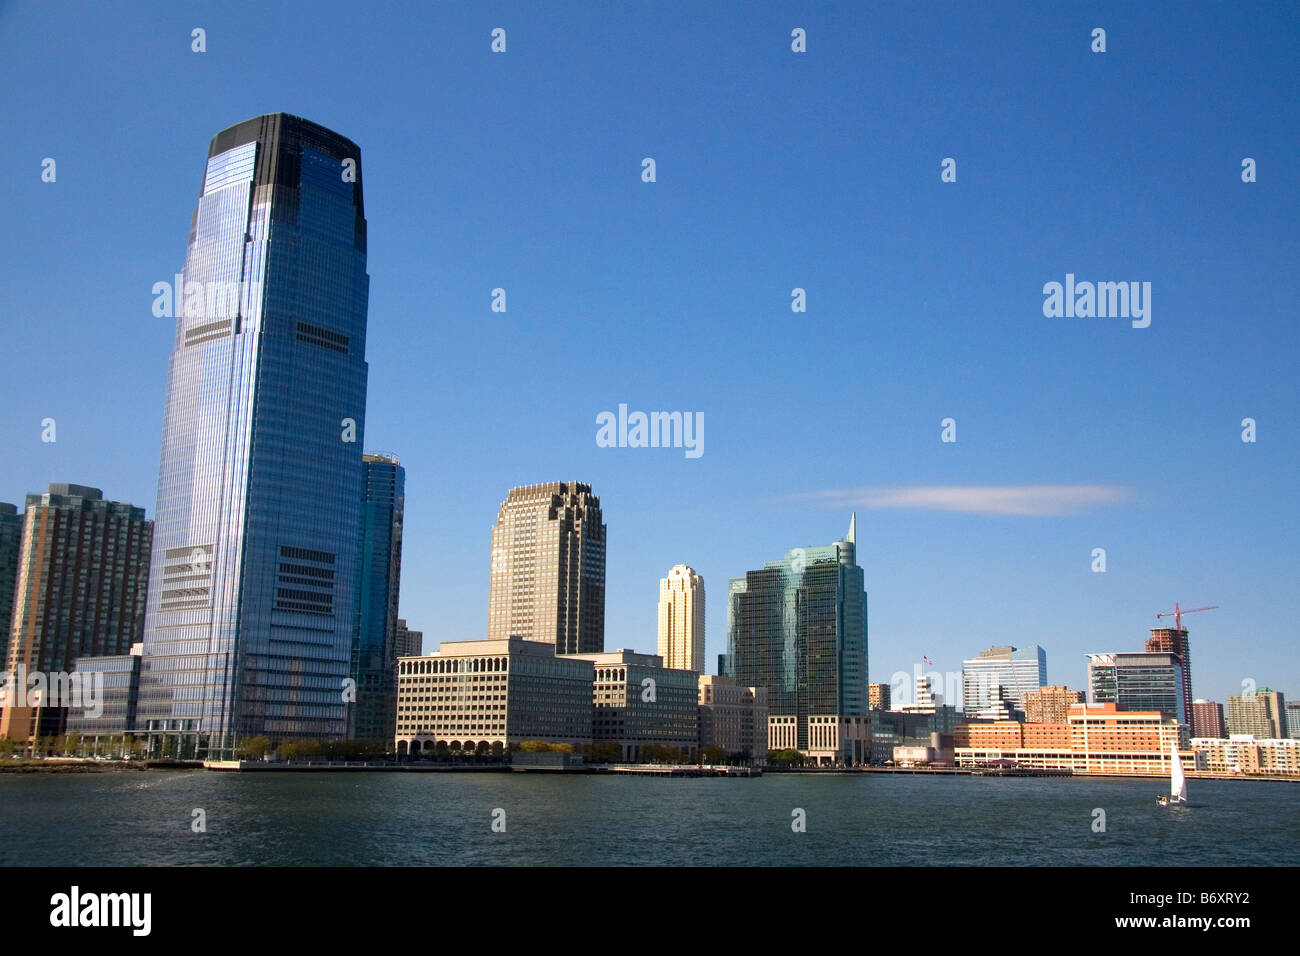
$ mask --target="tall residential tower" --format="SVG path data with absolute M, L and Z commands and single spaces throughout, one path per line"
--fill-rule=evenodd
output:
M 573 482 L 555 482 L 514 488 L 500 507 L 492 538 L 488 640 L 505 640 L 512 636 L 555 644 L 556 654 L 594 653 L 604 651 L 606 527 L 602 520 L 599 498 L 591 493 L 590 485 Z
M 661 579 L 658 612 L 658 655 L 663 659 L 665 668 L 692 670 L 702 674 L 705 669 L 705 589 L 702 577 L 686 565 L 678 564 L 670 570 L 667 577 Z
M 171 754 L 228 756 L 242 736 L 341 738 L 347 732 L 343 682 L 349 677 L 357 591 L 367 365 L 365 358 L 368 283 L 360 149 L 352 141 L 305 119 L 278 113 L 241 122 L 211 140 L 174 303 L 175 329 L 164 414 L 153 564 L 145 630 L 138 724 L 156 750 L 164 736 Z

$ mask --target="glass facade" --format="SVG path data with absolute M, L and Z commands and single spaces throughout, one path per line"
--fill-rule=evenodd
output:
M 1023 713 L 1025 709 L 1025 695 L 1031 691 L 1036 691 L 1047 684 L 1046 650 L 1037 645 L 1021 649 L 1009 646 L 991 648 L 983 652 L 976 658 L 963 661 L 963 713 L 973 715 L 996 705 L 1000 697 L 1014 709 Z M 1001 695 L 994 692 L 995 687 L 1000 689 Z
M 214 137 L 191 229 L 181 288 L 175 291 L 176 326 L 165 404 L 151 587 L 146 622 L 138 720 L 154 748 L 165 735 L 174 754 L 225 757 L 244 736 L 342 738 L 348 729 L 342 682 L 349 677 L 355 619 L 367 368 L 365 350 L 368 284 L 360 151 L 354 143 L 316 124 L 284 114 L 270 114 L 233 126 Z
M 379 743 L 393 741 L 396 722 L 398 613 L 404 504 L 404 470 L 397 459 L 387 455 L 364 455 L 364 497 L 361 509 L 359 579 L 356 635 L 354 640 L 352 673 L 358 691 L 348 736 L 354 739 Z
M 7 664 L 10 632 L 20 552 L 22 522 L 15 505 L 0 502 L 0 670 Z
M 1167 719 L 1174 719 L 1186 725 L 1188 718 L 1183 706 L 1183 685 L 1181 665 L 1177 655 L 1158 653 L 1088 654 L 1089 703 L 1116 703 L 1121 710 L 1133 712 L 1159 711 Z
M 867 715 L 867 602 L 863 570 L 857 566 L 854 524 L 845 540 L 829 546 L 792 550 L 783 560 L 766 562 L 765 567 L 729 581 L 727 674 L 742 685 L 767 688 L 769 714 L 797 716 L 797 747 L 808 750 L 808 716 Z

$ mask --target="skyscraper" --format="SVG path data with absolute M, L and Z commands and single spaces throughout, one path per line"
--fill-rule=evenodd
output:
M 703 579 L 690 567 L 680 564 L 670 570 L 667 577 L 661 579 L 658 613 L 658 655 L 663 659 L 665 668 L 693 670 L 703 674 L 705 657 L 705 589 Z
M 379 454 L 363 455 L 364 489 L 360 536 L 361 553 L 357 613 L 357 632 L 354 642 L 352 668 L 357 694 L 349 735 L 357 740 L 379 743 L 392 741 L 396 718 L 397 674 L 397 633 L 404 507 L 404 470 L 396 457 Z
M 399 618 L 396 623 L 395 652 L 398 657 L 419 656 L 423 655 L 423 632 L 409 629 L 406 620 Z
M 769 721 L 790 731 L 768 739 L 774 750 L 790 745 L 802 751 L 810 751 L 810 724 L 817 724 L 818 750 L 833 751 L 841 761 L 861 762 L 867 759 L 866 740 L 857 738 L 854 718 L 868 714 L 867 683 L 867 601 L 863 571 L 856 563 L 856 523 L 852 517 L 846 538 L 828 546 L 793 549 L 782 560 L 766 562 L 762 569 L 747 572 L 744 578 L 732 578 L 729 585 L 727 674 L 742 685 L 768 688 Z M 835 729 L 834 739 L 827 743 L 826 728 Z
M 22 521 L 15 505 L 0 502 L 0 669 L 4 668 L 8 660 L 8 652 L 21 543 Z
M 1228 734 L 1249 735 L 1269 739 L 1287 738 L 1285 699 L 1283 694 L 1265 687 L 1257 690 L 1254 694 L 1227 697 L 1226 730 Z
M 1191 736 L 1197 738 L 1223 738 L 1227 736 L 1223 705 L 1219 703 L 1205 699 L 1196 699 L 1192 705 L 1192 725 Z
M 1193 702 L 1190 651 L 1187 630 L 1167 627 L 1154 627 L 1149 629 L 1150 635 L 1145 644 L 1145 650 L 1149 653 L 1171 653 L 1177 656 L 1181 665 L 1182 694 L 1184 711 L 1190 721 L 1193 713 L 1192 706 Z
M 365 350 L 368 283 L 360 149 L 351 141 L 307 120 L 277 112 L 242 122 L 217 134 L 211 142 L 175 303 L 176 324 L 164 415 L 154 558 L 145 633 L 138 721 L 155 748 L 165 736 L 172 753 L 225 756 L 242 736 L 342 738 L 347 730 L 343 685 L 349 674 L 356 607 L 367 369 Z
M 555 644 L 556 654 L 592 653 L 604 651 L 606 527 L 603 523 L 599 498 L 591 493 L 590 485 L 573 482 L 555 482 L 514 488 L 500 507 L 492 538 L 488 640 L 504 640 L 512 636 Z
M 980 652 L 976 658 L 963 661 L 963 711 L 968 717 L 998 704 L 998 695 L 992 692 L 994 687 L 1000 687 L 1009 705 L 1014 709 L 1024 713 L 1024 696 L 1028 691 L 1040 689 L 1047 684 L 1046 653 L 1040 646 L 1034 645 L 1023 649 L 1007 646 L 994 647 Z
M 1183 709 L 1181 662 L 1177 655 L 1170 653 L 1116 653 L 1112 654 L 1088 654 L 1089 703 L 1114 703 L 1126 711 L 1160 711 L 1166 719 L 1175 719 L 1186 725 L 1191 717 Z
M 125 503 L 104 500 L 100 489 L 55 482 L 45 494 L 28 494 L 22 521 L 22 537 L 9 651 L 3 669 L 13 673 L 71 673 L 81 657 L 127 654 L 142 634 L 148 586 L 153 523 L 146 519 L 144 509 Z M 61 733 L 67 706 L 51 698 L 41 707 L 7 707 L 0 721 L 0 736 L 21 740 Z

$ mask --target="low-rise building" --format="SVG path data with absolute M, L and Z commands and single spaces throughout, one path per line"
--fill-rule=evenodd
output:
M 748 755 L 748 759 L 758 763 L 765 762 L 768 751 L 768 733 L 767 693 L 765 688 L 740 686 L 726 676 L 702 674 L 698 677 L 699 748 L 720 747 L 730 755 Z
M 631 762 L 641 760 L 644 746 L 653 745 L 674 748 L 693 755 L 698 745 L 698 672 L 691 670 L 665 667 L 661 656 L 620 649 L 612 652 L 561 655 L 560 659 L 587 661 L 594 670 L 589 702 L 592 709 L 592 738 L 594 742 L 618 744 L 622 750 L 622 759 Z
M 130 654 L 79 658 L 73 672 L 84 685 L 91 681 L 100 686 L 98 714 L 83 708 L 70 708 L 67 720 L 67 734 L 81 736 L 87 749 L 94 753 L 110 746 L 121 751 L 126 736 L 134 730 L 138 702 L 143 643 L 132 644 Z
M 1259 738 L 1252 735 L 1233 735 L 1227 738 L 1196 738 L 1191 741 L 1193 749 L 1204 756 L 1205 769 L 1216 772 L 1246 775 L 1257 774 L 1300 776 L 1300 740 L 1288 738 L 1282 739 Z

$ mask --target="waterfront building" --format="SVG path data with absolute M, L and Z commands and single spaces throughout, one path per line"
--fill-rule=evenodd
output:
M 1168 776 L 1171 771 L 1170 747 L 1177 746 L 1187 769 L 1203 769 L 1205 759 L 1189 749 L 1185 726 L 1159 711 L 1124 711 L 1115 702 L 1073 704 L 1066 724 L 1035 724 L 1011 722 L 967 725 L 957 728 L 955 758 L 958 767 L 976 768 L 995 764 L 1025 769 L 1066 771 L 1082 774 L 1152 775 Z
M 360 520 L 360 552 L 356 634 L 353 641 L 351 676 L 355 682 L 356 700 L 350 711 L 349 737 L 363 742 L 382 743 L 391 742 L 396 712 L 397 625 L 399 605 L 404 509 L 404 470 L 396 456 L 380 454 L 363 455 L 364 491 Z
M 962 708 L 965 714 L 979 713 L 995 703 L 993 688 L 1000 687 L 1005 693 L 1011 709 L 1024 712 L 1024 695 L 1047 684 L 1046 651 L 1037 644 L 1023 649 L 1010 646 L 993 647 L 980 652 L 976 658 L 963 661 L 962 674 L 963 699 Z
M 1082 691 L 1071 690 L 1065 686 L 1051 685 L 1027 691 L 1024 696 L 1025 720 L 1028 723 L 1042 724 L 1047 723 L 1066 723 L 1070 709 L 1074 704 L 1083 702 L 1084 696 Z
M 740 686 L 726 676 L 699 674 L 698 681 L 699 748 L 720 747 L 730 755 L 739 755 L 757 763 L 765 762 L 768 751 L 768 709 L 766 687 Z
M 10 673 L 68 675 L 82 657 L 126 654 L 141 639 L 148 587 L 153 524 L 142 509 L 127 503 L 105 500 L 100 489 L 53 482 L 46 493 L 26 495 L 8 657 L 2 669 Z M 5 709 L 0 717 L 0 737 L 26 742 L 63 733 L 69 704 L 52 693 L 40 702 L 25 697 Z
M 1089 703 L 1117 703 L 1123 711 L 1158 711 L 1181 724 L 1187 724 L 1189 716 L 1183 706 L 1183 684 L 1181 662 L 1175 653 L 1126 653 L 1088 654 Z
M 1192 740 L 1193 749 L 1204 756 L 1206 769 L 1214 772 L 1237 775 L 1265 774 L 1296 777 L 1300 775 L 1300 740 L 1292 739 L 1261 738 L 1250 735 L 1234 735 L 1227 738 L 1197 738 Z
M 409 629 L 406 619 L 398 618 L 396 622 L 395 635 L 395 652 L 397 657 L 421 656 L 423 652 L 423 632 Z
M 1165 627 L 1154 627 L 1149 629 L 1150 635 L 1145 644 L 1145 650 L 1149 653 L 1169 653 L 1175 655 L 1179 660 L 1181 672 L 1181 691 L 1183 711 L 1189 721 L 1192 719 L 1193 707 L 1191 659 L 1188 632 L 1184 629 Z
M 592 494 L 590 485 L 574 482 L 554 482 L 513 488 L 501 506 L 492 532 L 488 640 L 501 640 L 516 636 L 553 645 L 555 654 L 597 653 L 604 650 L 606 530 L 598 497 Z
M 894 759 L 895 750 L 899 747 L 934 747 L 942 749 L 936 741 L 942 738 L 951 738 L 960 723 L 960 716 L 954 705 L 934 705 L 929 711 L 872 711 L 870 715 L 870 762 L 879 765 Z
M 678 749 L 693 756 L 698 744 L 698 673 L 691 670 L 665 667 L 661 656 L 620 649 L 615 651 L 592 654 L 563 655 L 567 658 L 589 661 L 593 666 L 591 738 L 594 743 L 614 743 L 620 747 L 623 762 L 640 762 L 646 744 Z
M 661 579 L 658 609 L 658 652 L 667 668 L 691 670 L 701 674 L 704 670 L 705 658 L 705 589 L 702 577 L 686 565 L 678 564 L 670 570 L 667 577 Z
M 1300 738 L 1300 702 L 1286 702 L 1284 710 L 1286 721 L 1286 736 L 1290 738 Z
M 211 141 L 174 304 L 176 320 L 165 404 L 153 565 L 145 632 L 138 720 L 155 753 L 163 747 L 180 756 L 230 758 L 243 737 L 341 739 L 348 732 L 344 682 L 350 677 L 359 569 L 367 367 L 365 358 L 368 289 L 361 153 L 356 143 L 305 119 L 277 112 L 247 120 L 220 132 Z
M 128 654 L 79 658 L 74 671 L 81 682 L 94 681 L 100 685 L 100 714 L 91 716 L 84 708 L 70 710 L 65 732 L 81 736 L 86 750 L 91 753 L 110 751 L 117 754 L 122 753 L 127 735 L 133 731 L 135 725 L 143 647 L 142 642 L 132 645 Z
M 891 710 L 891 685 L 887 683 L 869 683 L 868 688 L 868 701 L 870 710 Z
M 1199 738 L 1223 738 L 1227 736 L 1223 704 L 1204 699 L 1198 699 L 1193 702 L 1192 709 L 1192 736 Z
M 846 538 L 829 546 L 793 549 L 783 558 L 731 580 L 729 588 L 727 674 L 739 684 L 767 688 L 769 710 L 769 750 L 793 747 L 822 762 L 862 763 L 869 759 L 867 727 L 867 599 L 862 570 L 856 563 L 856 519 L 852 516 Z
M 0 670 L 4 669 L 9 659 L 8 650 L 13 615 L 14 599 L 20 560 L 23 520 L 14 504 L 0 502 Z
M 493 751 L 528 741 L 580 746 L 592 743 L 594 664 L 588 659 L 555 655 L 553 645 L 514 637 L 503 640 L 443 642 L 438 653 L 399 659 L 396 741 L 398 755 L 418 755 L 442 744 L 455 750 L 466 746 Z
M 1266 739 L 1281 739 L 1287 736 L 1284 695 L 1265 687 L 1250 695 L 1228 696 L 1227 701 L 1226 730 L 1229 735 L 1251 735 Z

